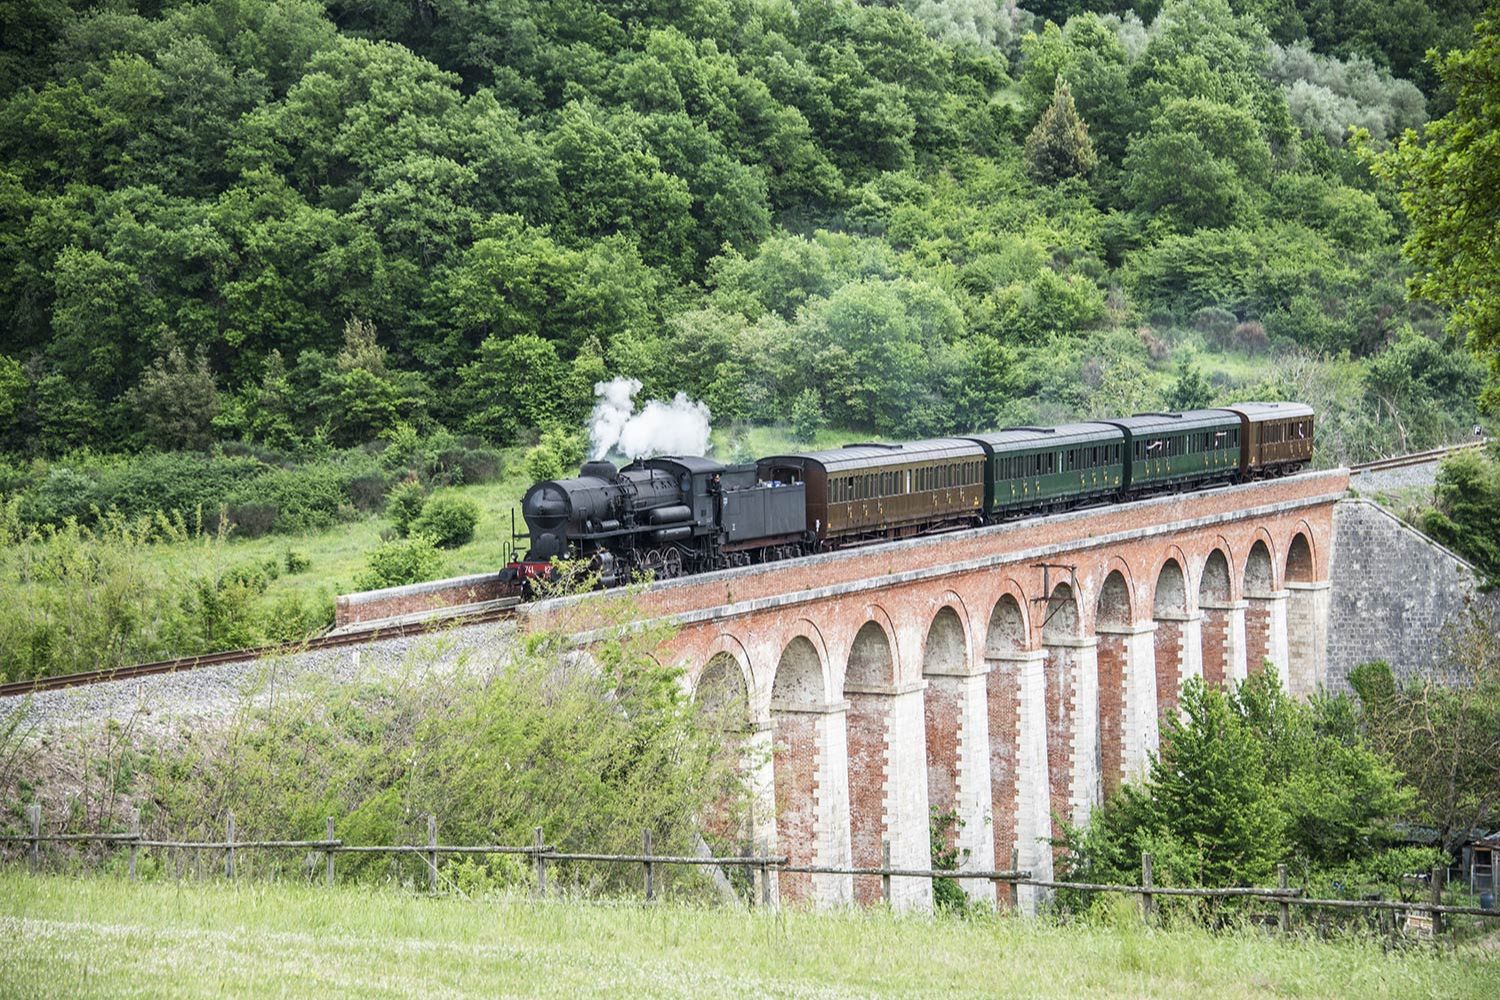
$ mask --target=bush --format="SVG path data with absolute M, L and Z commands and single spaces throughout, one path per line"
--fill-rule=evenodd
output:
M 441 494 L 429 499 L 409 527 L 410 533 L 428 536 L 440 547 L 451 548 L 460 546 L 472 540 L 480 512 L 478 505 L 471 499 L 451 494 Z
M 71 517 L 82 522 L 88 520 L 92 509 L 98 502 L 94 482 L 88 477 L 64 465 L 51 468 L 41 486 L 28 496 L 22 506 L 21 516 L 24 521 L 33 524 L 59 525 Z
M 379 473 L 368 473 L 352 478 L 349 482 L 347 493 L 352 507 L 364 512 L 374 512 L 381 508 L 389 488 L 387 477 Z
M 371 554 L 368 569 L 355 581 L 361 590 L 373 590 L 416 583 L 436 577 L 442 566 L 442 557 L 431 539 L 420 534 L 383 544 Z
M 385 512 L 387 517 L 392 521 L 397 535 L 403 538 L 407 535 L 411 524 L 420 514 L 427 501 L 427 491 L 417 479 L 406 479 L 391 489 L 387 497 Z
M 283 532 L 300 532 L 323 529 L 332 525 L 338 518 L 344 503 L 347 478 L 341 470 L 329 465 L 316 465 L 295 469 L 280 469 L 267 472 L 237 489 L 230 498 L 232 503 L 275 505 L 279 510 L 274 529 Z
M 288 549 L 284 555 L 283 563 L 287 574 L 292 575 L 304 572 L 311 567 L 311 559 L 303 552 L 296 550 Z
M 280 509 L 276 504 L 262 503 L 228 504 L 227 516 L 237 535 L 246 538 L 258 538 L 270 533 L 275 529 L 280 516 Z
M 102 508 L 112 507 L 129 517 L 151 516 L 159 512 L 168 514 L 179 513 L 190 519 L 200 509 L 206 519 L 211 519 L 230 498 L 238 486 L 266 472 L 268 466 L 252 457 L 213 457 L 191 454 L 173 453 L 138 457 L 103 470 L 100 474 L 99 494 Z

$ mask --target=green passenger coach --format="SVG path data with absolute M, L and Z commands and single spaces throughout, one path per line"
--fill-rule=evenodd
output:
M 1125 489 L 1134 495 L 1174 490 L 1215 482 L 1231 482 L 1240 478 L 1241 420 L 1237 415 L 1223 410 L 1195 410 L 1172 413 L 1150 413 L 1105 421 L 1125 432 L 1127 461 Z
M 1003 517 L 1031 511 L 1059 509 L 1095 498 L 1115 498 L 1122 492 L 1125 475 L 1125 435 L 1120 429 L 1105 423 L 1097 422 L 1048 427 L 1016 427 L 968 438 L 985 449 L 985 509 L 990 515 Z

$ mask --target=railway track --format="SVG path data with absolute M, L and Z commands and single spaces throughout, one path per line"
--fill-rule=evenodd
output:
M 1352 475 L 1381 471 L 1410 466 L 1429 464 L 1440 460 L 1450 454 L 1467 450 L 1484 447 L 1486 441 L 1476 441 L 1382 459 L 1349 466 Z
M 501 620 L 514 614 L 519 599 L 508 602 L 494 602 L 499 606 L 460 615 L 438 616 L 418 621 L 394 623 L 311 637 L 304 641 L 213 653 L 93 671 L 11 682 L 0 684 L 0 697 L 12 697 L 104 682 L 128 680 L 194 670 L 212 666 L 243 662 L 275 656 L 361 645 L 373 641 L 421 634 L 458 624 L 479 624 Z
M 381 639 L 396 638 L 433 631 L 457 623 L 476 624 L 500 620 L 513 613 L 518 600 L 504 606 L 494 607 L 464 615 L 440 616 L 413 622 L 393 623 L 313 637 L 300 642 L 213 653 L 148 663 L 0 684 L 0 697 L 11 697 L 103 682 L 136 679 L 282 655 L 360 645 Z M 1483 446 L 1483 442 L 1473 442 L 1352 465 L 1350 471 L 1354 475 L 1434 462 L 1454 452 Z

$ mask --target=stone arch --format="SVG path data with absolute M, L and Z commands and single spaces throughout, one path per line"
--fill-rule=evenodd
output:
M 827 705 L 828 699 L 823 660 L 818 649 L 807 635 L 798 633 L 791 638 L 783 649 L 778 661 L 772 686 L 771 708 L 785 710 L 808 710 L 819 709 Z
M 859 628 L 851 645 L 848 662 L 844 674 L 844 686 L 846 693 L 850 686 L 889 686 L 895 682 L 896 670 L 894 646 L 891 632 L 882 621 L 872 617 Z
M 1275 563 L 1270 539 L 1262 529 L 1256 532 L 1256 537 L 1249 550 L 1243 574 L 1242 590 L 1246 601 L 1246 661 L 1248 674 L 1263 673 L 1268 658 L 1274 663 L 1279 655 L 1284 659 L 1285 637 L 1285 599 L 1277 593 Z
M 1124 742 L 1127 729 L 1125 688 L 1134 628 L 1134 600 L 1128 580 L 1121 569 L 1110 569 L 1100 590 L 1095 613 L 1095 626 L 1097 638 L 1096 660 L 1099 713 L 1100 780 L 1104 796 L 1113 793 L 1122 782 L 1124 771 Z
M 1221 547 L 1215 546 L 1206 557 L 1200 576 L 1197 604 L 1202 614 L 1201 633 L 1201 668 L 1205 682 L 1213 687 L 1224 688 L 1237 671 L 1231 668 L 1239 645 L 1234 627 L 1236 620 L 1229 558 Z
M 1056 584 L 1048 598 L 1042 625 L 1042 637 L 1043 645 L 1060 640 L 1079 638 L 1082 634 L 1082 620 L 1078 596 L 1070 583 L 1064 581 Z
M 1288 547 L 1284 577 L 1287 582 L 1310 583 L 1315 580 L 1314 559 L 1312 549 L 1307 534 L 1300 530 L 1293 537 Z
M 1246 597 L 1255 596 L 1264 596 L 1277 590 L 1272 552 L 1269 538 L 1259 531 L 1247 555 L 1243 578 L 1242 591 Z
M 1028 641 L 1029 629 L 1023 595 L 1009 590 L 999 596 L 991 611 L 986 632 L 985 657 L 996 658 L 1016 655 L 1031 647 Z
M 723 649 L 712 656 L 699 674 L 693 693 L 694 704 L 718 724 L 727 728 L 731 722 L 731 717 L 742 725 L 748 725 L 752 717 L 748 676 L 742 663 L 730 652 Z
M 934 616 L 928 628 L 924 644 L 923 675 L 957 673 L 964 669 L 968 662 L 968 646 L 967 631 L 958 613 L 951 604 L 944 604 Z
M 1175 555 L 1167 557 L 1157 572 L 1153 593 L 1153 617 L 1160 619 L 1165 615 L 1175 614 L 1186 615 L 1188 611 L 1187 586 L 1186 577 L 1182 563 Z
M 1192 614 L 1185 564 L 1179 550 L 1168 557 L 1158 570 L 1153 591 L 1152 615 L 1155 621 L 1154 650 L 1157 706 L 1159 719 L 1176 710 L 1182 685 L 1187 677 L 1199 672 L 1200 639 L 1197 620 Z

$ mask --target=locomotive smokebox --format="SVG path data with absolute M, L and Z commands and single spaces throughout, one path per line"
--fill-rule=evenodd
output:
M 618 479 L 618 470 L 612 463 L 605 461 L 595 461 L 584 462 L 580 470 L 580 477 L 601 479 L 612 483 Z

